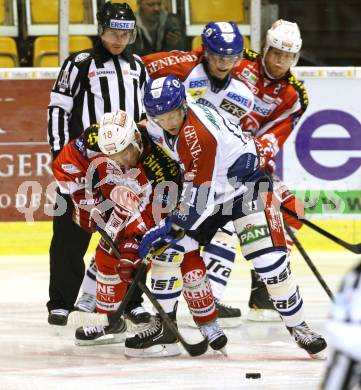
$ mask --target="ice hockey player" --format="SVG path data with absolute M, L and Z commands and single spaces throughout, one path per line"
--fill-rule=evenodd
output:
M 237 124 L 252 110 L 254 102 L 253 94 L 244 82 L 233 76 L 232 71 L 241 62 L 243 47 L 243 38 L 234 22 L 210 22 L 204 29 L 202 36 L 203 48 L 189 52 L 174 51 L 170 52 L 163 52 L 147 55 L 142 58 L 147 67 L 148 72 L 151 78 L 155 78 L 170 75 L 176 75 L 183 83 L 187 92 L 191 95 L 200 103 L 217 110 L 222 116 Z M 202 255 L 208 266 L 208 273 L 219 311 L 219 318 L 233 318 L 228 323 L 233 325 L 240 322 L 235 319 L 241 316 L 240 310 L 225 305 L 221 302 L 224 290 L 223 284 L 226 284 L 234 261 L 237 242 L 237 236 L 219 231 L 215 240 L 207 246 Z M 232 229 L 232 225 L 228 225 L 228 230 Z
M 202 35 L 203 49 L 187 53 L 180 52 L 162 53 L 147 56 L 143 58 L 151 78 L 175 74 L 184 82 L 186 90 L 201 103 L 216 109 L 224 117 L 236 123 L 242 122 L 242 127 L 258 140 L 267 152 L 267 170 L 274 174 L 274 158 L 306 109 L 308 100 L 305 88 L 290 74 L 290 67 L 297 63 L 302 42 L 297 24 L 281 20 L 275 22 L 267 34 L 263 53 L 259 55 L 249 50 L 244 50 L 242 58 L 243 41 L 236 24 L 210 22 L 205 28 Z M 224 231 L 233 231 L 229 223 L 224 229 L 219 231 L 210 244 L 205 247 L 203 257 L 207 265 L 208 273 L 215 296 L 220 302 L 230 276 L 236 254 L 237 237 L 228 235 Z M 274 311 L 273 305 L 269 298 L 266 287 L 259 276 L 252 269 L 251 273 L 252 279 L 251 294 L 249 300 L 250 309 L 248 319 L 256 321 L 279 320 L 278 313 Z M 274 183 L 275 189 L 286 207 L 294 211 L 296 207 L 296 199 L 275 174 Z M 220 315 L 225 318 L 241 316 L 239 310 L 220 304 Z M 283 218 L 295 232 L 301 227 L 301 223 L 284 214 Z M 255 104 L 241 104 L 252 101 L 247 97 L 247 91 L 240 81 L 245 82 L 255 95 Z M 292 249 L 292 240 L 287 236 L 288 250 Z M 297 207 L 298 214 L 302 212 L 303 207 L 298 202 Z
M 268 173 L 272 175 L 274 190 L 284 206 L 300 215 L 303 213 L 303 206 L 295 197 L 275 173 L 275 156 L 282 148 L 285 142 L 307 108 L 308 98 L 305 88 L 291 73 L 290 68 L 296 65 L 299 58 L 302 42 L 300 31 L 297 24 L 283 20 L 277 20 L 267 32 L 264 46 L 261 55 L 249 50 L 245 50 L 242 60 L 238 66 L 233 69 L 233 76 L 247 83 L 255 96 L 255 104 L 249 115 L 242 120 L 242 128 L 254 136 L 267 152 L 266 160 Z M 261 321 L 275 320 L 279 317 L 273 311 L 272 304 L 267 298 L 266 288 L 259 275 L 251 270 L 252 283 L 249 304 L 250 310 L 248 316 L 248 320 Z M 297 232 L 303 224 L 283 212 L 283 218 L 293 231 Z M 292 239 L 286 234 L 287 249 L 290 253 L 293 245 Z
M 276 205 L 269 179 L 263 172 L 265 159 L 262 157 L 267 153 L 257 141 L 245 138 L 241 128 L 223 118 L 214 110 L 196 102 L 192 97 L 186 94 L 184 84 L 173 75 L 152 80 L 146 86 L 144 102 L 148 118 L 147 129 L 154 142 L 166 149 L 167 153 L 182 166 L 184 177 L 182 199 L 177 208 L 167 215 L 163 222 L 144 234 L 139 250 L 141 257 L 153 249 L 178 242 L 172 232 L 182 229 L 201 245 L 207 244 L 219 228 L 229 221 L 233 222 L 235 230 L 240 238 L 243 256 L 252 262 L 254 267 L 266 285 L 275 307 L 299 347 L 305 349 L 311 357 L 316 357 L 327 347 L 324 338 L 310 329 L 304 320 L 303 303 L 298 287 L 291 272 L 281 215 Z M 262 236 L 262 240 L 241 239 L 252 235 Z
M 163 150 L 149 139 L 146 132 L 141 133 L 129 116 L 123 110 L 115 113 L 104 114 L 99 125 L 91 126 L 79 138 L 67 145 L 53 164 L 54 174 L 63 191 L 70 194 L 75 206 L 74 220 L 83 228 L 92 231 L 103 224 L 103 228 L 116 243 L 122 255 L 122 259 L 117 259 L 109 246 L 102 239 L 96 251 L 97 279 L 96 299 L 98 313 L 110 313 L 117 309 L 126 291 L 134 269 L 139 265 L 141 260 L 138 254 L 138 243 L 144 232 L 161 219 L 163 209 L 170 211 L 177 200 L 179 179 L 179 169 L 177 164 L 165 154 Z M 210 286 L 201 276 L 200 272 L 205 266 L 197 250 L 198 246 L 188 237 L 180 241 L 175 247 L 152 259 L 152 290 L 165 311 L 175 322 L 177 300 L 182 291 L 181 269 L 187 280 L 184 289 L 184 294 L 194 319 L 201 329 L 211 327 L 213 331 L 210 345 L 214 350 L 222 349 L 228 340 L 215 321 L 217 314 Z M 180 353 L 175 336 L 164 325 L 157 314 L 145 330 L 134 336 L 126 339 L 125 352 L 128 356 L 172 356 Z M 77 329 L 75 338 L 78 345 L 105 344 L 124 341 L 126 325 L 121 317 L 117 323 L 104 327 L 82 327 Z M 194 275 L 194 280 L 188 282 L 189 275 Z M 113 201 L 109 207 L 109 200 Z
M 331 317 L 326 327 L 329 337 L 330 343 L 334 349 L 330 358 L 322 386 L 322 390 L 348 390 L 361 388 L 361 320 L 360 316 L 361 310 L 361 262 L 352 271 L 347 274 L 343 281 L 339 292 L 335 298 L 331 313 Z

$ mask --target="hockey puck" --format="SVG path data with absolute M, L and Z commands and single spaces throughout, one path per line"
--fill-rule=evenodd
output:
M 257 379 L 261 378 L 261 373 L 246 373 L 245 376 L 248 379 Z

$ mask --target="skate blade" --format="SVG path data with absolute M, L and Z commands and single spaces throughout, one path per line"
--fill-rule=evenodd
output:
M 75 345 L 80 346 L 88 346 L 101 345 L 114 344 L 123 343 L 125 340 L 127 336 L 125 332 L 124 333 L 116 334 L 111 334 L 103 336 L 95 340 L 81 340 L 75 339 Z
M 280 322 L 282 321 L 277 311 L 268 309 L 255 309 L 251 308 L 248 313 L 247 317 L 247 321 L 258 322 Z
M 141 358 L 145 358 L 170 357 L 180 355 L 181 351 L 177 343 L 171 344 L 165 344 L 155 345 L 151 347 L 143 349 L 137 349 L 125 347 L 125 355 L 129 357 Z
M 226 347 L 224 347 L 218 350 L 213 350 L 213 355 L 216 355 L 228 358 L 228 353 Z
M 98 313 L 93 313 L 77 311 L 72 311 L 68 316 L 68 324 L 70 325 L 83 326 L 97 326 L 102 325 L 106 326 L 109 325 L 108 318 L 106 314 Z
M 325 352 L 324 351 L 320 351 L 322 352 L 319 352 L 315 354 L 309 354 L 310 357 L 315 360 L 326 360 L 327 357 Z
M 231 318 L 218 318 L 217 321 L 221 328 L 236 328 L 242 325 L 242 318 L 240 317 L 235 317 Z M 194 322 L 192 318 L 186 320 L 185 324 L 180 324 L 182 325 L 189 328 L 198 329 L 198 325 Z

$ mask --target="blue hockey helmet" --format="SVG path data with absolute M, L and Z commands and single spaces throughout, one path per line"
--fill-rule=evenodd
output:
M 146 87 L 144 97 L 144 103 L 147 114 L 152 117 L 172 111 L 182 106 L 186 97 L 185 88 L 183 84 L 179 79 L 179 78 L 173 75 L 168 75 L 168 76 L 149 81 Z
M 218 55 L 227 56 L 241 55 L 243 48 L 243 38 L 235 22 L 209 22 L 205 27 L 202 34 L 202 42 L 205 49 L 207 51 Z

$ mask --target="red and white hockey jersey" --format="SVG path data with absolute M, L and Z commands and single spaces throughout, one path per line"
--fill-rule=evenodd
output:
M 276 80 L 269 79 L 266 75 L 262 63 L 262 56 L 250 50 L 245 50 L 243 58 L 239 66 L 233 69 L 232 73 L 234 77 L 246 83 L 252 91 L 255 97 L 253 109 L 242 121 L 242 125 L 243 129 L 251 132 L 257 139 L 267 134 L 267 139 L 273 144 L 274 156 L 282 146 L 292 131 L 307 108 L 308 102 L 307 92 L 301 83 L 289 72 L 282 79 Z
M 142 234 L 156 223 L 154 217 L 157 213 L 157 207 L 161 211 L 167 201 L 167 193 L 161 193 L 161 199 L 154 199 L 154 189 L 157 184 L 166 181 L 179 181 L 179 168 L 176 163 L 167 156 L 162 149 L 144 136 L 143 141 L 145 151 L 142 159 L 134 169 L 122 169 L 115 163 L 99 151 L 97 144 L 98 125 L 92 125 L 79 137 L 65 146 L 53 163 L 53 172 L 62 193 L 71 195 L 75 207 L 74 220 L 84 229 L 94 231 L 95 225 L 92 221 L 92 214 L 96 208 L 102 212 L 106 223 L 102 228 L 116 241 L 120 238 L 120 234 L 124 238 Z
M 163 52 L 152 54 L 142 57 L 150 77 L 154 79 L 172 74 L 178 77 L 184 84 L 186 91 L 200 103 L 205 105 L 217 111 L 224 117 L 233 122 L 238 124 L 241 118 L 251 110 L 254 102 L 254 98 L 252 93 L 245 83 L 232 75 L 222 88 L 216 88 L 211 82 L 204 65 L 204 55 L 202 50 L 187 52 L 174 51 L 170 52 Z
M 153 141 L 162 146 L 173 159 L 179 163 L 184 173 L 183 195 L 189 200 L 185 201 L 189 207 L 185 216 L 182 210 L 177 211 L 177 224 L 188 230 L 194 230 L 210 215 L 216 204 L 220 204 L 245 192 L 247 188 L 242 182 L 246 181 L 253 182 L 263 174 L 259 171 L 258 158 L 254 141 L 245 137 L 240 127 L 226 120 L 215 111 L 195 101 L 191 96 L 187 96 L 187 117 L 177 137 L 171 137 L 153 121 L 148 121 L 147 126 L 148 132 Z

